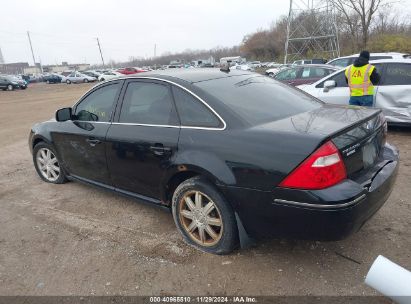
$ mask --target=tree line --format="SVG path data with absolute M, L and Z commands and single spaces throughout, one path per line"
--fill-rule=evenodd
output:
M 411 18 L 400 13 L 397 4 L 388 0 L 329 0 L 335 10 L 335 20 L 337 28 L 341 56 L 356 53 L 365 48 L 372 52 L 398 52 L 411 53 Z M 218 61 L 222 57 L 241 55 L 249 60 L 272 61 L 282 62 L 285 54 L 285 45 L 287 34 L 287 16 L 283 16 L 278 19 L 267 29 L 259 29 L 253 33 L 245 35 L 240 45 L 231 47 L 217 47 L 210 50 L 194 50 L 188 49 L 179 53 L 167 53 L 154 58 L 138 58 L 130 57 L 128 62 L 119 63 L 112 61 L 108 63 L 112 66 L 143 66 L 166 65 L 175 60 L 183 60 L 187 63 L 197 59 L 206 59 L 212 56 Z M 303 12 L 292 21 L 301 24 L 303 29 L 315 28 L 320 23 L 323 16 L 308 12 Z M 309 58 L 315 50 L 308 47 L 301 56 Z M 308 17 L 304 14 L 313 14 Z

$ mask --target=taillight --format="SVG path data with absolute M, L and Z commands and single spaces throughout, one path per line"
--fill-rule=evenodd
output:
M 334 185 L 347 178 L 345 166 L 338 150 L 332 142 L 328 141 L 307 158 L 307 159 L 289 174 L 280 184 L 281 187 L 305 189 L 323 189 Z

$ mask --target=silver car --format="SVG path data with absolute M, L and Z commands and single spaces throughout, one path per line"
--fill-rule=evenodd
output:
M 376 67 L 377 71 L 381 76 L 379 84 L 375 86 L 374 99 L 374 106 L 382 109 L 389 123 L 394 124 L 401 125 L 405 124 L 411 126 L 411 59 L 383 59 L 369 62 Z M 343 69 L 323 78 L 312 84 L 297 86 L 302 90 L 322 100 L 327 103 L 340 104 L 348 104 L 350 96 L 348 87 L 345 76 L 345 69 Z
M 67 84 L 76 83 L 85 83 L 92 82 L 96 81 L 96 78 L 77 72 L 73 72 L 66 77 L 66 82 Z

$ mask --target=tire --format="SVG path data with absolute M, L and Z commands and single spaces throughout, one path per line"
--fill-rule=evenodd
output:
M 238 245 L 238 231 L 234 213 L 230 205 L 219 192 L 214 185 L 203 178 L 198 176 L 189 179 L 180 184 L 175 191 L 172 200 L 172 211 L 174 220 L 177 227 L 186 242 L 196 248 L 209 253 L 222 255 L 232 252 Z M 191 198 L 191 204 L 187 203 L 187 198 Z M 206 208 L 210 203 L 213 204 L 208 210 Z M 201 199 L 198 199 L 198 194 Z M 203 233 L 200 233 L 201 229 Z
M 66 82 L 67 84 L 71 84 L 71 81 L 67 79 Z
M 13 91 L 14 89 L 13 85 L 9 84 L 7 87 L 8 92 L 9 91 Z
M 64 168 L 60 165 L 60 161 L 58 160 L 56 152 L 52 146 L 43 142 L 39 142 L 41 143 L 36 144 L 33 150 L 33 162 L 36 170 L 40 178 L 44 181 L 49 183 L 60 184 L 67 182 L 67 180 Z M 43 169 L 46 165 L 48 168 Z M 43 168 L 41 168 L 41 164 L 43 164 Z M 41 162 L 40 158 L 43 160 Z
M 104 77 L 103 79 L 102 77 L 100 81 L 102 82 L 105 81 Z
M 268 74 L 269 77 L 273 77 L 274 76 L 274 72 L 273 74 L 272 72 Z
M 48 80 L 45 82 L 48 84 L 50 84 L 50 81 Z
M 90 81 L 88 79 L 84 79 L 84 83 L 88 83 Z

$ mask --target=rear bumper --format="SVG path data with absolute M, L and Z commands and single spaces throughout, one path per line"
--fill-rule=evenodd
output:
M 301 239 L 326 240 L 337 240 L 342 239 L 359 230 L 363 224 L 377 212 L 389 197 L 396 179 L 399 163 L 398 153 L 394 147 L 386 145 L 378 162 L 373 169 L 355 180 L 346 180 L 335 186 L 322 190 L 313 191 L 289 189 L 276 189 L 271 192 L 267 192 L 242 188 L 222 187 L 222 190 L 235 209 L 247 233 L 254 238 L 277 237 L 285 237 Z

